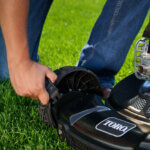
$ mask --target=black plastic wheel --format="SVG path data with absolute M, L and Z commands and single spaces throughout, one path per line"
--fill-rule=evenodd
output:
M 62 96 L 70 92 L 75 91 L 81 92 L 94 93 L 100 95 L 102 95 L 99 81 L 97 77 L 94 73 L 87 69 L 78 67 L 68 66 L 55 70 L 54 72 L 57 74 L 58 78 L 55 83 L 55 85 L 58 89 Z M 46 105 L 39 104 L 39 113 L 41 118 L 46 125 L 57 127 L 57 120 L 55 120 L 54 114 L 53 110 L 52 110 L 55 104 L 52 103 L 52 100 L 50 100 L 50 103 Z M 46 82 L 46 87 L 48 86 L 48 82 Z M 49 94 L 51 93 L 49 90 Z
M 69 92 L 76 91 L 83 92 L 94 93 L 100 95 L 102 95 L 101 90 L 100 84 L 98 79 L 96 75 L 91 71 L 85 68 L 68 66 L 57 70 L 55 72 L 58 76 L 58 78 L 55 84 L 56 86 L 59 90 L 59 92 L 64 94 Z

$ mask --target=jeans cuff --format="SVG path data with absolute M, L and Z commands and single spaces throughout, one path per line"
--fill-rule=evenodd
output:
M 101 87 L 104 88 L 111 88 L 112 90 L 113 86 L 111 83 L 101 83 Z

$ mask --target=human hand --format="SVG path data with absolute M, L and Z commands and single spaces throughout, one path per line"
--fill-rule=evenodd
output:
M 48 68 L 48 67 L 32 61 L 31 60 L 27 60 L 29 61 L 26 61 L 16 65 L 11 65 L 13 66 L 9 67 L 9 71 L 11 83 L 15 91 L 19 96 L 30 97 L 31 97 L 36 100 L 40 100 L 40 102 L 44 105 L 46 105 L 49 101 L 49 95 L 45 88 L 45 77 L 49 78 L 53 83 L 57 79 L 57 75 Z

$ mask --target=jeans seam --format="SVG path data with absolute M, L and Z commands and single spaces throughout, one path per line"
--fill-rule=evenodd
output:
M 112 32 L 115 22 L 116 19 L 119 13 L 121 6 L 121 5 L 123 1 L 124 0 L 118 0 L 117 4 L 116 2 L 116 7 L 115 7 L 113 15 L 111 20 L 110 25 L 108 29 L 108 35 Z

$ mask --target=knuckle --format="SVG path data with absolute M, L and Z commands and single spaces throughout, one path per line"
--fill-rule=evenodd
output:
M 46 69 L 51 71 L 51 68 L 47 66 L 46 65 Z
M 49 70 L 51 69 L 47 66 L 45 66 L 46 71 L 47 70 Z
M 49 67 L 48 66 L 44 66 L 44 70 L 45 72 L 49 71 Z

